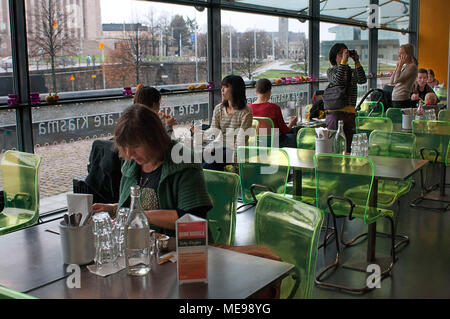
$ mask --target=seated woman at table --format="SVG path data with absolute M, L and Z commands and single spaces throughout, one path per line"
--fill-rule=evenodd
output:
M 141 104 L 149 107 L 153 111 L 158 114 L 161 120 L 165 125 L 166 130 L 170 135 L 173 131 L 173 126 L 177 124 L 176 119 L 172 116 L 160 111 L 161 98 L 161 94 L 156 88 L 148 86 L 137 86 L 134 98 L 134 104 Z
M 205 131 L 205 135 L 215 134 L 215 141 L 219 142 L 222 146 L 223 156 L 220 160 L 210 163 L 204 162 L 203 168 L 223 171 L 225 166 L 232 163 L 226 163 L 232 158 L 237 146 L 247 145 L 249 137 L 245 135 L 245 131 L 252 127 L 252 122 L 253 118 L 251 109 L 247 104 L 245 89 L 245 84 L 241 76 L 233 75 L 228 75 L 222 80 L 221 84 L 222 102 L 214 108 L 212 121 L 209 129 Z M 227 140 L 227 136 L 231 136 L 234 140 Z M 211 152 L 213 157 L 217 148 Z
M 327 71 L 327 76 L 329 83 L 328 87 L 325 89 L 323 97 L 324 103 L 324 107 L 326 114 L 326 124 L 328 129 L 337 130 L 339 121 L 342 120 L 344 124 L 344 132 L 346 137 L 347 147 L 347 152 L 350 152 L 352 138 L 355 125 L 357 94 L 357 84 L 363 84 L 367 82 L 364 70 L 359 61 L 359 56 L 355 50 L 349 51 L 347 47 L 344 43 L 336 43 L 331 48 L 329 52 L 329 60 L 332 66 Z M 335 108 L 329 102 L 329 93 L 336 87 L 345 87 L 345 92 L 340 101 L 340 105 L 344 105 L 343 107 Z M 353 59 L 356 68 L 352 69 L 348 64 L 348 58 Z
M 159 232 L 174 235 L 175 221 L 185 213 L 189 213 L 206 219 L 207 213 L 212 207 L 206 188 L 201 164 L 191 163 L 175 163 L 170 153 L 176 143 L 170 139 L 157 114 L 144 105 L 135 104 L 124 111 L 115 129 L 114 138 L 120 155 L 125 161 L 122 167 L 122 177 L 120 185 L 120 196 L 118 204 L 103 204 L 97 203 L 93 205 L 94 213 L 106 211 L 114 216 L 118 208 L 130 206 L 130 187 L 134 185 L 140 185 L 142 190 L 141 195 L 141 202 L 152 228 Z
M 432 88 L 434 88 L 438 86 L 439 85 L 439 81 L 435 78 L 435 74 L 433 70 L 432 69 L 428 69 L 427 72 L 427 84 Z
M 274 128 L 279 128 L 279 147 L 296 147 L 296 137 L 295 133 L 291 133 L 292 126 L 297 123 L 297 116 L 290 117 L 288 126 L 285 124 L 280 107 L 276 104 L 270 103 L 272 84 L 268 79 L 264 78 L 258 80 L 256 83 L 256 93 L 258 97 L 255 103 L 249 105 L 252 110 L 254 117 L 267 117 L 271 118 L 274 124 Z

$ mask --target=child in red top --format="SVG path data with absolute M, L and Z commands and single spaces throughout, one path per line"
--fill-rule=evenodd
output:
M 274 128 L 278 128 L 280 135 L 280 147 L 296 147 L 296 139 L 295 134 L 290 133 L 293 125 L 297 123 L 297 116 L 290 117 L 288 126 L 285 124 L 280 107 L 276 104 L 271 103 L 269 102 L 271 95 L 272 83 L 267 79 L 261 79 L 256 82 L 256 93 L 258 97 L 255 103 L 249 105 L 252 110 L 254 117 L 267 117 L 271 118 L 274 124 Z
M 436 118 L 438 117 L 439 108 L 437 104 L 438 102 L 437 96 L 433 93 L 427 93 L 424 100 L 425 104 L 424 109 L 433 109 L 435 110 Z

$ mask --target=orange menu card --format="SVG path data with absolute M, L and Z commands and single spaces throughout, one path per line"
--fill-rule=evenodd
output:
M 208 250 L 207 225 L 207 220 L 195 216 L 190 214 L 185 214 L 176 221 L 177 262 L 177 272 L 179 284 L 197 282 L 203 282 L 207 283 L 208 279 L 208 258 L 207 254 Z

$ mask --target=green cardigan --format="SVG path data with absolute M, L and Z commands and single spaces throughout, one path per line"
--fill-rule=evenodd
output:
M 181 209 L 186 211 L 197 207 L 208 206 L 212 207 L 211 201 L 207 192 L 202 167 L 200 163 L 174 163 L 171 158 L 171 151 L 176 142 L 172 141 L 168 151 L 165 153 L 160 180 L 157 190 L 157 194 L 159 199 L 159 208 L 165 210 Z M 130 187 L 139 183 L 141 168 L 135 161 L 131 160 L 124 163 L 122 167 L 122 178 L 120 184 L 120 195 L 118 207 L 121 208 L 130 196 Z

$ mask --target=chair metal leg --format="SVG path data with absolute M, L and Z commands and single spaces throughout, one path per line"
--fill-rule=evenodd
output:
M 324 240 L 318 247 L 318 249 L 322 248 L 322 246 L 325 250 L 328 241 L 332 236 L 336 234 L 335 232 L 335 228 L 333 227 L 329 227 L 329 214 L 327 214 L 326 225 L 326 227 L 321 227 L 325 229 L 325 233 Z M 328 234 L 328 230 L 330 229 L 333 230 L 330 234 Z
M 336 269 L 339 265 L 340 257 L 339 240 L 337 235 L 335 238 L 337 253 L 336 259 L 334 263 L 329 265 L 323 270 L 318 275 L 315 280 L 316 285 L 320 287 L 326 287 L 333 288 L 356 293 L 365 293 L 369 291 L 374 289 L 376 287 L 368 287 L 367 284 L 361 288 L 353 288 L 342 285 L 330 283 L 323 281 L 322 278 L 330 269 Z M 395 235 L 394 222 L 391 217 L 386 217 L 390 220 L 391 232 L 390 236 L 391 240 L 391 263 L 387 269 L 380 274 L 380 280 L 389 275 L 394 265 L 396 260 L 395 251 Z M 334 225 L 337 231 L 336 223 L 336 219 L 334 213 L 333 218 Z

